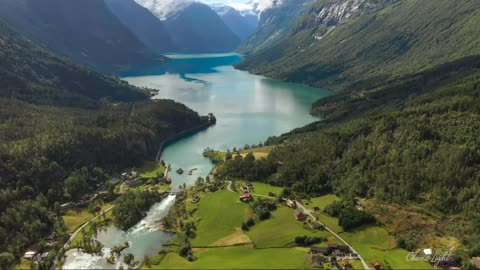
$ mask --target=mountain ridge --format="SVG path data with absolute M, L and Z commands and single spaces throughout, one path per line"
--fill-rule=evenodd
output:
M 150 51 L 110 12 L 103 1 L 93 0 L 76 1 L 72 0 L 46 0 L 42 1 L 30 0 L 5 0 L 0 2 L 0 17 L 13 27 L 35 41 L 43 45 L 58 54 L 69 57 L 77 63 L 89 66 L 105 72 L 109 72 L 130 67 L 135 65 L 153 61 L 162 58 L 155 55 Z

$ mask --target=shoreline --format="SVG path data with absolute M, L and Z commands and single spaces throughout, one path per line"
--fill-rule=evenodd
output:
M 179 133 L 171 136 L 161 142 L 158 149 L 155 159 L 156 162 L 160 162 L 161 158 L 161 156 L 164 150 L 170 143 L 175 142 L 175 141 L 187 136 L 192 135 L 200 131 L 207 129 L 215 124 L 208 122 L 207 121 L 207 123 L 199 125 L 195 127 L 190 128 Z

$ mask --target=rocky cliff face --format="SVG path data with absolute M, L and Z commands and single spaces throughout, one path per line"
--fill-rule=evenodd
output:
M 304 19 L 298 26 L 295 32 L 298 32 L 307 28 L 322 26 L 330 27 L 345 23 L 355 18 L 366 14 L 370 14 L 378 11 L 400 0 L 318 0 L 313 6 Z
M 312 0 L 284 0 L 280 1 L 257 1 L 255 8 L 257 10 L 261 10 L 258 27 L 251 37 L 242 44 L 238 50 L 239 52 L 246 53 L 251 53 L 256 52 L 274 45 L 287 36 L 294 28 L 298 19 L 308 10 L 314 1 Z M 265 2 L 270 5 L 260 5 L 260 2 Z

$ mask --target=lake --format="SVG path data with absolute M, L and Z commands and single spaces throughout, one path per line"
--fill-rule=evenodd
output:
M 167 56 L 172 59 L 168 64 L 147 66 L 122 74 L 125 80 L 134 85 L 161 90 L 154 98 L 171 99 L 182 103 L 203 115 L 213 113 L 217 119 L 217 124 L 209 129 L 181 139 L 171 144 L 164 150 L 161 158 L 172 165 L 172 176 L 175 188 L 184 183 L 191 184 L 200 176 L 205 177 L 212 168 L 211 162 L 202 156 L 203 150 L 208 147 L 218 150 L 225 150 L 263 142 L 270 136 L 281 134 L 318 120 L 309 114 L 312 103 L 318 99 L 329 95 L 328 91 L 297 84 L 283 82 L 251 74 L 247 72 L 234 69 L 232 65 L 240 61 L 242 56 L 236 54 L 217 54 L 183 55 L 175 54 Z M 198 168 L 191 177 L 187 174 L 179 175 L 174 172 L 180 167 L 187 172 L 194 168 Z
M 123 79 L 136 86 L 160 89 L 159 93 L 154 98 L 175 100 L 184 104 L 203 115 L 213 113 L 217 119 L 217 124 L 203 131 L 182 138 L 171 143 L 164 149 L 161 158 L 172 165 L 171 175 L 174 187 L 185 184 L 190 185 L 200 176 L 206 177 L 213 167 L 212 163 L 202 156 L 203 150 L 208 147 L 217 150 L 225 150 L 263 142 L 270 136 L 278 135 L 319 120 L 309 114 L 311 104 L 320 98 L 329 95 L 328 91 L 297 84 L 283 82 L 251 74 L 247 72 L 234 69 L 233 65 L 243 58 L 237 54 L 197 54 L 193 55 L 177 54 L 170 54 L 171 61 L 165 64 L 157 64 L 147 65 L 121 74 Z M 174 200 L 171 196 L 163 202 L 152 207 L 147 217 L 127 232 L 122 232 L 112 226 L 99 234 L 98 239 L 107 249 L 127 241 L 131 244 L 125 252 L 134 254 L 137 260 L 142 260 L 145 255 L 153 255 L 161 249 L 161 244 L 170 240 L 172 236 L 156 229 L 152 225 L 167 213 Z M 106 267 L 104 257 L 92 256 L 76 251 L 70 251 L 64 268 L 77 269 L 93 269 Z M 187 172 L 192 169 L 197 168 L 190 177 L 187 173 L 179 175 L 175 172 L 179 167 Z

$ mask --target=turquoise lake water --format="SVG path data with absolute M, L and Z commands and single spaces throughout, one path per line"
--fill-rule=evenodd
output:
M 234 69 L 233 65 L 241 60 L 241 56 L 236 54 L 208 54 L 186 55 L 173 54 L 168 56 L 173 59 L 168 63 L 148 65 L 122 74 L 123 79 L 134 85 L 161 90 L 155 98 L 171 99 L 185 104 L 202 115 L 213 113 L 217 119 L 217 124 L 205 130 L 180 139 L 168 145 L 160 157 L 172 166 L 171 175 L 175 188 L 184 183 L 191 184 L 200 176 L 206 177 L 213 167 L 212 163 L 202 156 L 203 150 L 208 147 L 218 150 L 225 150 L 263 142 L 270 136 L 278 135 L 313 122 L 319 119 L 309 115 L 311 104 L 320 98 L 329 95 L 328 91 L 296 84 L 281 82 Z M 161 218 L 167 214 L 174 201 L 174 195 L 168 198 L 152 207 L 147 216 L 130 230 L 123 232 L 112 226 L 99 233 L 97 238 L 105 247 L 104 256 L 89 255 L 77 250 L 68 251 L 64 269 L 91 269 L 112 268 L 105 260 L 109 255 L 109 249 L 126 241 L 131 245 L 123 253 L 132 253 L 138 261 L 155 254 L 162 248 L 162 243 L 168 242 L 173 236 L 157 229 Z M 175 172 L 179 167 L 187 171 L 197 168 L 190 177 L 187 173 L 179 175 Z M 120 268 L 120 262 L 115 267 Z
M 237 54 L 213 54 L 185 55 L 173 54 L 168 56 L 173 59 L 168 64 L 146 66 L 123 74 L 123 79 L 134 85 L 159 89 L 159 94 L 154 98 L 171 99 L 185 104 L 202 115 L 213 112 L 217 119 L 217 124 L 208 129 L 177 141 L 169 145 L 162 154 L 162 159 L 171 164 L 173 169 L 171 174 L 175 187 L 184 183 L 190 184 L 194 182 L 198 176 L 206 177 L 212 168 L 210 161 L 202 156 L 203 150 L 208 147 L 218 150 L 225 150 L 263 142 L 272 135 L 278 135 L 318 120 L 309 114 L 311 104 L 319 98 L 329 95 L 328 91 L 297 84 L 287 83 L 250 74 L 247 72 L 234 69 L 233 65 L 241 60 L 241 56 Z M 190 176 L 186 174 L 180 176 L 174 172 L 179 167 L 187 171 L 194 168 L 198 169 Z

